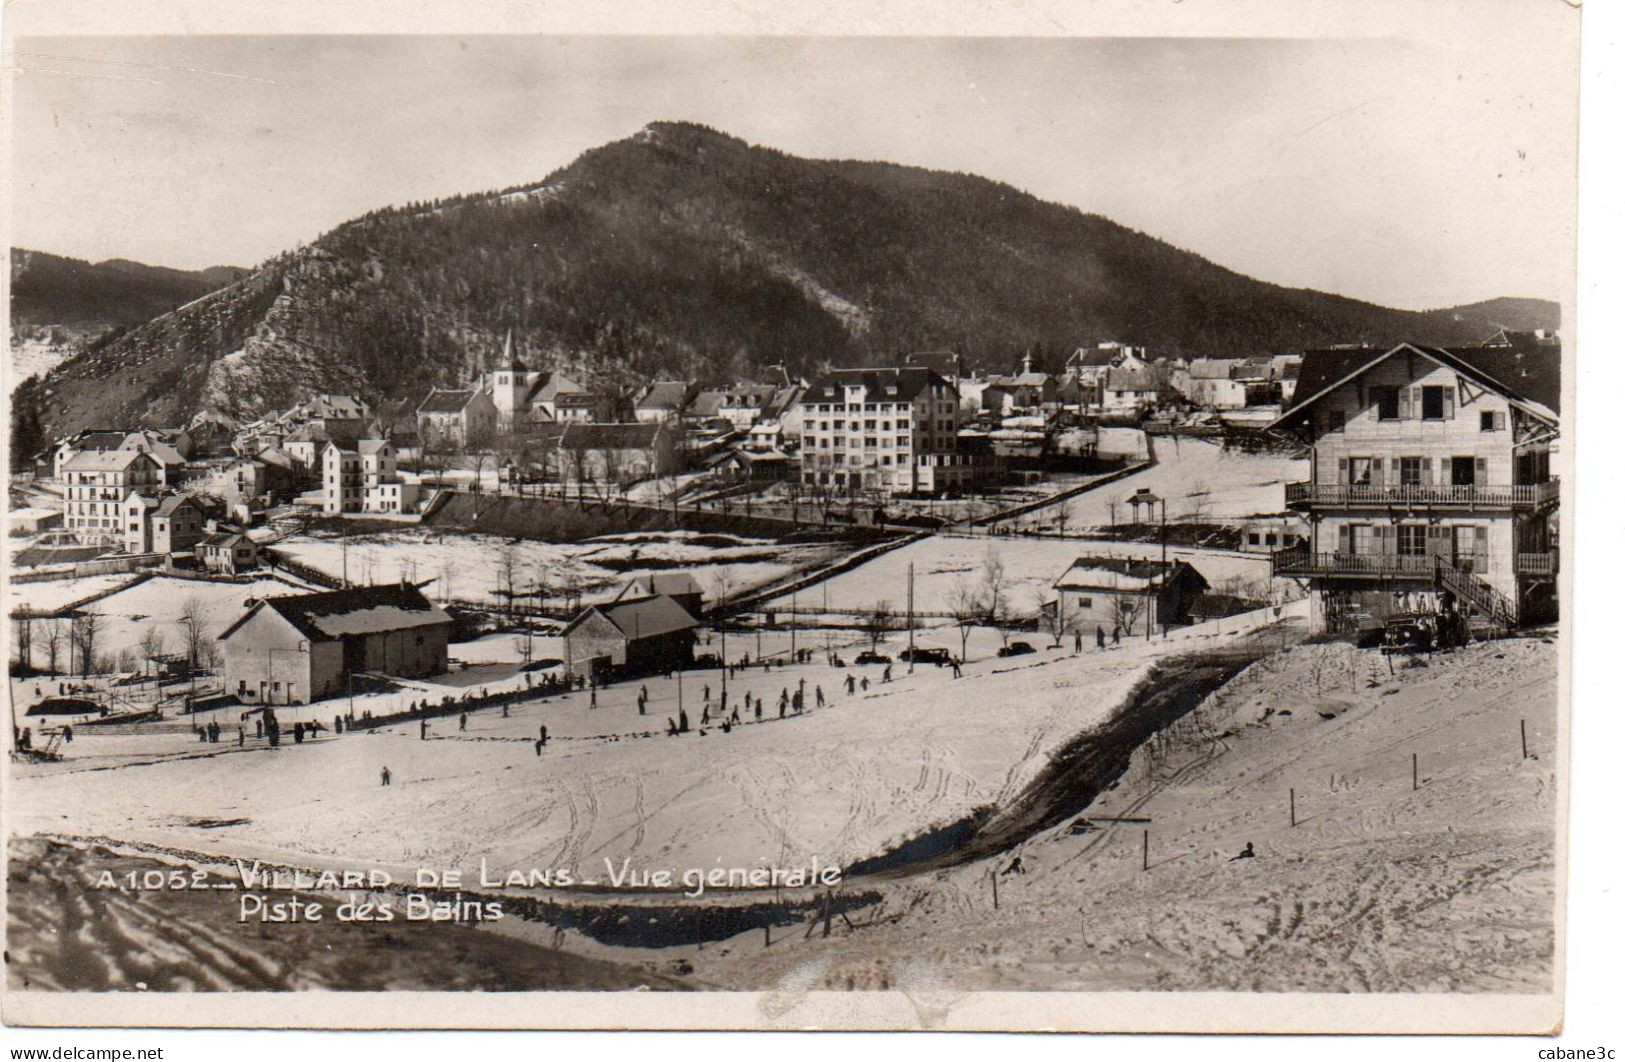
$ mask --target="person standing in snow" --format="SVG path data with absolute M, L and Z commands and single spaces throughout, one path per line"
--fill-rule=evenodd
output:
M 817 707 L 821 708 L 825 706 L 825 697 L 822 691 L 821 684 L 815 687 L 815 702 Z
M 1096 637 L 1097 643 L 1097 649 L 1105 649 L 1106 639 L 1104 630 L 1102 626 L 1097 625 Z
M 387 787 L 391 785 L 392 777 L 390 770 L 386 765 L 381 768 L 380 775 L 380 780 L 381 786 Z

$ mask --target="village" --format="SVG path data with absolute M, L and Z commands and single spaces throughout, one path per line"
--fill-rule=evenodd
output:
M 1410 679 L 1393 660 L 1517 641 L 1536 673 L 1557 612 L 1559 350 L 1554 336 L 1502 331 L 1477 347 L 1335 348 L 1273 359 L 1177 361 L 1111 342 L 1077 350 L 1058 373 L 969 374 L 954 354 L 910 355 L 901 366 L 833 370 L 814 380 L 717 388 L 657 381 L 635 395 L 603 395 L 560 372 L 528 368 L 507 335 L 489 370 L 464 388 L 391 405 L 326 394 L 246 425 L 204 412 L 183 428 L 136 426 L 76 433 L 12 474 L 12 823 L 25 834 L 117 837 L 132 858 L 259 859 L 314 871 L 367 864 L 409 880 L 415 866 L 568 868 L 590 896 L 617 864 L 638 881 L 695 867 L 774 868 L 821 860 L 854 876 L 909 861 L 925 838 L 980 828 L 1035 800 L 1072 808 L 1134 767 L 1162 726 L 1145 692 L 1163 685 L 1207 705 L 1238 672 L 1297 668 L 1294 691 L 1312 679 L 1322 721 L 1364 703 L 1347 692 Z M 1108 769 L 1055 795 L 1052 773 L 1081 737 L 1123 729 Z M 711 890 L 729 937 L 760 927 L 730 896 L 750 888 Z M 129 770 L 165 780 L 158 802 L 123 784 Z M 618 949 L 590 932 L 571 946 L 605 957 Z M 752 981 L 725 963 L 714 977 Z

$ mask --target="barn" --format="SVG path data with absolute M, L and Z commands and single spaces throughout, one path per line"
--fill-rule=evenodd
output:
M 425 677 L 446 672 L 452 618 L 425 598 L 417 587 L 406 583 L 267 598 L 256 603 L 218 637 L 225 657 L 224 690 L 246 703 L 301 704 L 336 695 L 347 689 L 349 675 L 368 673 L 405 677 Z
M 663 594 L 590 606 L 577 615 L 563 631 L 566 668 L 572 673 L 597 680 L 614 675 L 652 674 L 691 665 L 697 621 L 676 599 Z

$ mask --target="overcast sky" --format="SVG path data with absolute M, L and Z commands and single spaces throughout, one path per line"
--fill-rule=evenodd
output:
M 15 244 L 95 260 L 116 256 L 181 268 L 253 264 L 373 207 L 538 180 L 589 147 L 629 135 L 652 120 L 691 119 L 797 155 L 880 159 L 978 173 L 1119 221 L 1256 277 L 1406 307 L 1441 306 L 1504 294 L 1564 298 L 1572 285 L 1575 110 L 1572 39 L 1520 36 L 1512 24 L 1463 40 L 983 39 L 691 37 L 221 37 L 21 38 L 11 42 Z

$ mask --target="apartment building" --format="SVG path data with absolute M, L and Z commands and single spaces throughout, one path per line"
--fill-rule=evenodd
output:
M 1331 350 L 1307 352 L 1301 367 L 1297 400 L 1271 427 L 1305 441 L 1311 448 L 1311 479 L 1286 486 L 1285 504 L 1308 518 L 1309 543 L 1274 555 L 1275 575 L 1308 580 L 1318 627 L 1342 633 L 1377 625 L 1394 612 L 1457 610 L 1503 628 L 1555 616 L 1559 485 L 1551 474 L 1550 457 L 1559 435 L 1560 355 L 1553 347 L 1513 346 L 1440 349 L 1405 342 L 1388 350 Z
M 418 503 L 419 484 L 404 482 L 398 473 L 398 454 L 389 440 L 370 438 L 350 443 L 329 442 L 322 455 L 322 484 L 323 512 L 330 514 L 357 512 L 395 514 L 412 512 Z
M 164 485 L 164 472 L 158 460 L 144 450 L 85 450 L 75 454 L 62 463 L 60 473 L 64 499 L 64 526 L 83 543 L 117 545 L 123 542 L 123 502 L 132 493 L 152 493 Z
M 836 369 L 813 383 L 802 396 L 802 483 L 844 491 L 871 490 L 894 495 L 917 495 L 967 489 L 990 470 L 987 457 L 962 452 L 958 446 L 959 399 L 955 386 L 933 370 L 922 368 Z

